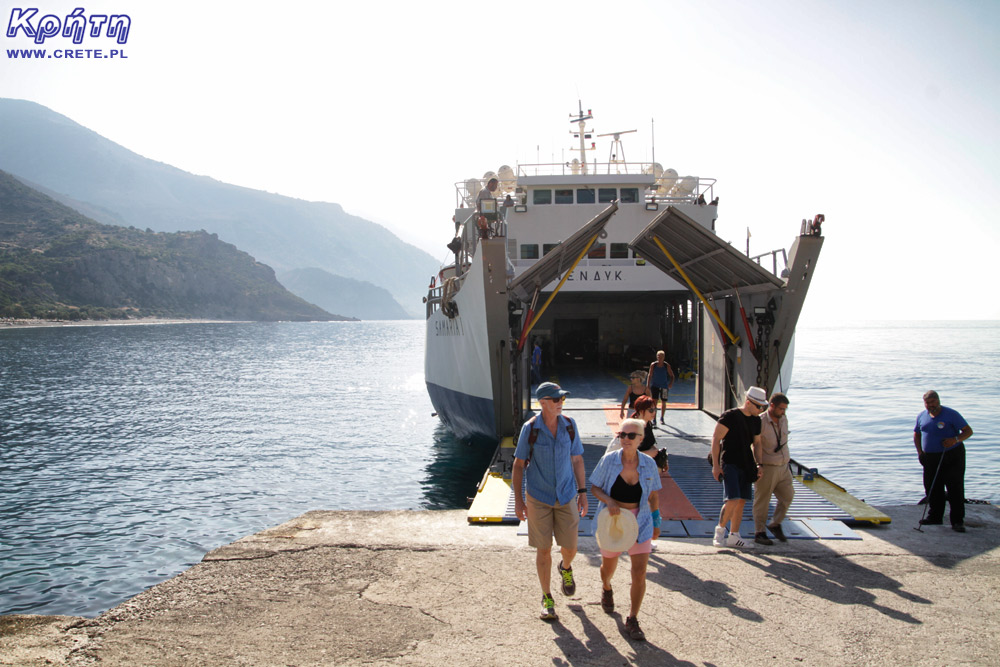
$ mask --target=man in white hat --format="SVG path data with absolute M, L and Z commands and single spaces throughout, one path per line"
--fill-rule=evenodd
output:
M 744 406 L 726 411 L 720 416 L 713 435 L 711 451 L 712 473 L 714 478 L 723 482 L 723 494 L 724 504 L 713 540 L 713 546 L 745 548 L 754 546 L 742 540 L 739 533 L 745 503 L 753 498 L 752 486 L 761 474 L 757 463 L 761 457 L 761 425 L 760 414 L 768 407 L 767 394 L 762 388 L 753 386 L 746 391 Z M 725 529 L 727 522 L 730 526 L 728 538 Z
M 551 593 L 552 537 L 560 546 L 562 559 L 559 565 L 562 592 L 569 597 L 576 592 L 571 563 L 576 554 L 579 519 L 588 513 L 588 504 L 582 443 L 573 420 L 562 415 L 563 403 L 568 392 L 555 383 L 545 381 L 535 391 L 542 413 L 524 424 L 517 442 L 512 478 L 515 501 L 515 513 L 519 520 L 527 520 L 530 547 L 536 548 L 536 567 L 543 594 L 540 618 L 549 621 L 557 618 Z M 522 481 L 526 479 L 527 494 L 522 494 Z

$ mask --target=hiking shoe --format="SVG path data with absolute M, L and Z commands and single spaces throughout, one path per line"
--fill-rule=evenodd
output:
M 921 519 L 919 522 L 920 525 L 942 525 L 944 520 L 940 519 Z
M 626 632 L 632 640 L 641 641 L 645 641 L 646 638 L 644 633 L 640 627 L 636 617 L 632 616 L 626 618 L 625 627 Z
M 960 523 L 958 524 L 953 524 L 952 527 L 953 530 L 960 533 L 965 533 L 966 531 L 965 525 Z
M 606 590 L 602 589 L 601 606 L 604 611 L 609 614 L 613 613 L 614 609 L 613 590 Z
M 754 542 L 761 545 L 770 546 L 774 544 L 772 540 L 767 537 L 766 532 L 761 531 L 756 533 L 754 538 Z
M 572 569 L 570 568 L 564 568 L 561 560 L 558 567 L 559 573 L 562 579 L 561 585 L 561 589 L 564 595 L 571 596 L 575 593 L 575 584 Z
M 713 546 L 721 548 L 725 546 L 725 538 L 726 540 L 725 528 L 722 526 L 716 526 L 714 535 L 713 540 Z
M 787 538 L 783 532 L 783 530 L 780 524 L 775 525 L 767 526 L 768 530 L 781 542 L 786 542 Z
M 543 594 L 542 601 L 542 607 L 540 615 L 540 619 L 546 621 L 553 621 L 559 619 L 554 608 L 554 600 L 550 594 Z
M 746 548 L 752 548 L 754 544 L 745 542 L 738 533 L 730 533 L 725 542 L 725 547 Z

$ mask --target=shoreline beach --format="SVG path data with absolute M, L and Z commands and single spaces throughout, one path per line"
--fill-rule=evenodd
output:
M 116 326 L 171 324 L 224 323 L 237 323 L 242 321 L 226 320 L 163 318 L 147 317 L 121 320 L 110 319 L 106 320 L 81 320 L 77 321 L 65 320 L 23 319 L 0 318 L 0 328 L 14 328 L 18 329 L 29 328 L 58 327 Z

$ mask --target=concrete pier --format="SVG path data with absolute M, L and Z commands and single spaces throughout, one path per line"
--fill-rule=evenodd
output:
M 569 599 L 553 588 L 559 620 L 550 624 L 537 619 L 540 597 L 532 551 L 514 526 L 469 526 L 464 511 L 313 512 L 210 552 L 200 564 L 93 619 L 34 616 L 0 616 L 0 665 L 478 665 L 837 665 L 1000 665 L 1000 511 L 992 506 L 969 505 L 966 534 L 955 533 L 946 525 L 915 530 L 922 507 L 880 507 L 894 519 L 890 526 L 859 530 L 862 541 L 796 540 L 745 551 L 719 550 L 704 539 L 660 539 L 651 558 L 646 595 L 639 618 L 649 641 L 633 642 L 622 633 L 628 609 L 629 568 L 623 562 L 614 581 L 618 610 L 609 616 L 599 606 L 599 555 L 593 539 L 583 539 L 574 564 L 578 592 Z

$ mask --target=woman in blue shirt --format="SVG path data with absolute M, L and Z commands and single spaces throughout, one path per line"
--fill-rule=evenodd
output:
M 661 488 L 659 470 L 651 457 L 639 453 L 638 447 L 643 438 L 645 425 L 641 419 L 627 419 L 622 422 L 619 437 L 621 448 L 604 455 L 590 476 L 591 492 L 600 502 L 598 514 L 605 505 L 612 517 L 624 510 L 635 514 L 638 524 L 637 542 L 628 550 L 631 563 L 631 603 L 630 614 L 626 619 L 626 631 L 632 639 L 644 640 L 645 636 L 638 623 L 637 616 L 645 593 L 647 565 L 652 548 L 653 527 L 660 524 L 659 511 L 651 512 L 649 504 L 650 495 Z M 616 570 L 620 553 L 602 551 L 602 562 L 600 570 L 602 581 L 602 607 L 607 614 L 613 612 L 614 606 L 611 580 Z

